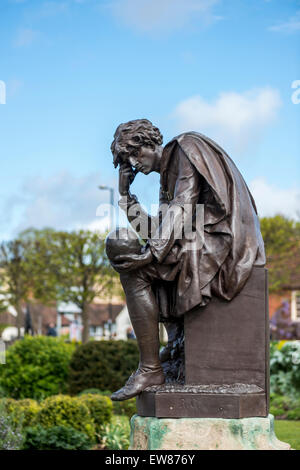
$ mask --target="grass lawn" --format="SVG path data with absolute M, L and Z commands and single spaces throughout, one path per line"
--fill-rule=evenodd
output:
M 300 421 L 277 420 L 275 420 L 275 429 L 276 437 L 280 440 L 289 443 L 294 450 L 300 450 Z

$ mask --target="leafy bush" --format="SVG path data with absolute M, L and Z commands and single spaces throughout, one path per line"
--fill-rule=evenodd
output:
M 87 394 L 99 394 L 101 395 L 110 397 L 111 393 L 112 392 L 106 391 L 102 392 L 102 391 L 96 388 L 92 388 L 81 391 L 78 395 L 79 396 L 81 396 Z
M 42 402 L 40 410 L 37 417 L 38 424 L 42 425 L 45 428 L 50 428 L 54 426 L 62 426 L 71 427 L 86 434 L 93 441 L 95 437 L 95 427 L 94 422 L 88 407 L 79 397 L 72 397 L 64 395 L 57 395 L 55 396 L 49 397 Z
M 97 394 L 93 394 L 89 393 L 90 394 L 84 394 L 77 398 L 87 406 L 93 419 L 95 426 L 96 433 L 98 434 L 101 426 L 105 424 L 110 422 L 112 415 L 112 411 L 113 407 L 112 402 L 108 397 Z
M 123 341 L 118 341 L 114 340 L 108 341 L 97 341 L 89 342 L 77 348 L 72 357 L 70 365 L 70 373 L 69 377 L 70 393 L 74 395 L 88 388 L 96 388 L 102 390 L 116 390 L 123 386 L 125 382 L 133 371 L 137 368 L 139 359 L 138 347 L 135 340 Z
M 21 449 L 24 441 L 24 437 L 21 430 L 21 427 L 19 426 L 16 427 L 13 422 L 12 417 L 6 412 L 5 408 L 4 403 L 0 403 L 0 450 L 17 450 Z
M 113 402 L 113 406 L 114 414 L 117 415 L 124 415 L 130 418 L 135 414 L 137 413 L 136 403 L 136 399 L 132 398 L 124 401 L 115 401 Z
M 22 340 L 16 341 L 13 345 L 8 348 L 6 356 L 6 365 L 0 369 L 0 385 L 5 391 L 7 396 L 18 399 L 21 398 L 30 398 L 41 399 L 54 394 L 66 392 L 66 387 L 70 360 L 75 347 L 74 345 L 65 343 L 58 338 L 48 337 L 43 336 L 37 337 L 31 337 L 29 336 Z
M 285 419 L 296 420 L 300 419 L 300 399 L 297 399 L 285 396 L 281 396 L 274 394 L 270 394 L 270 413 L 274 415 L 276 418 Z
M 34 425 L 36 422 L 38 413 L 40 408 L 38 403 L 34 400 L 30 399 L 16 400 L 8 398 L 2 400 L 2 402 L 5 407 L 6 412 L 11 416 L 13 424 L 16 427 L 20 426 L 25 427 Z
M 124 415 L 130 418 L 135 414 L 137 413 L 136 403 L 136 399 L 132 398 L 124 401 L 114 401 L 112 402 L 113 410 L 114 415 Z M 80 392 L 79 396 L 90 393 L 94 394 L 98 394 L 102 395 L 106 397 L 110 397 L 112 393 L 112 392 L 107 390 L 103 391 L 94 388 L 92 389 L 88 389 L 81 392 Z
M 286 416 L 288 420 L 300 420 L 300 406 L 299 406 L 296 408 L 292 409 L 287 412 Z
M 287 395 L 293 397 L 300 397 L 300 342 L 296 341 L 289 341 L 291 342 L 279 343 L 279 345 L 272 345 L 270 357 L 270 384 L 271 392 L 276 394 Z
M 106 449 L 111 450 L 127 450 L 129 446 L 130 434 L 130 426 L 128 418 L 124 416 L 115 416 L 112 422 L 106 425 L 101 428 L 101 440 L 102 444 Z
M 2 386 L 0 384 L 0 399 L 3 398 L 4 398 L 8 395 L 7 394 Z
M 85 434 L 71 427 L 63 426 L 54 426 L 47 429 L 39 425 L 35 427 L 28 427 L 26 430 L 24 448 L 26 450 L 30 449 L 45 450 L 89 450 L 93 444 L 90 438 Z

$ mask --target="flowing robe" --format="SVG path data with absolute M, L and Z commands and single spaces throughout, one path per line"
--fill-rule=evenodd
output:
M 160 203 L 168 205 L 175 215 L 172 220 L 167 212 L 163 217 L 160 224 L 156 219 L 157 233 L 147 240 L 154 258 L 153 262 L 159 274 L 159 282 L 152 284 L 159 304 L 162 320 L 181 316 L 193 308 L 206 305 L 213 295 L 229 301 L 242 290 L 251 272 L 253 266 L 264 266 L 265 260 L 264 247 L 255 202 L 241 174 L 226 152 L 213 141 L 205 136 L 194 131 L 180 135 L 171 140 L 164 148 L 161 160 L 160 178 Z M 198 242 L 186 238 L 176 239 L 173 235 L 171 226 L 170 237 L 159 237 L 159 231 L 164 233 L 164 225 L 176 224 L 176 218 L 182 220 L 186 205 L 191 206 L 194 214 L 197 204 L 203 204 L 204 212 L 203 243 L 200 247 Z M 131 206 L 135 204 L 139 217 L 148 217 L 136 201 Z

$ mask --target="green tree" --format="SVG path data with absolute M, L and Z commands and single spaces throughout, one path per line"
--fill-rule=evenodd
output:
M 16 239 L 8 242 L 3 242 L 0 247 L 0 292 L 2 299 L 1 306 L 2 308 L 4 304 L 13 306 L 17 313 L 17 321 L 18 337 L 21 337 L 21 328 L 23 325 L 22 301 L 26 300 L 30 292 L 30 271 L 27 259 L 27 255 L 28 245 L 25 240 Z
M 46 303 L 53 300 L 73 303 L 78 306 L 81 311 L 83 327 L 82 339 L 84 343 L 89 340 L 88 306 L 96 297 L 108 295 L 119 290 L 118 278 L 115 272 L 111 267 L 105 252 L 104 234 L 83 230 L 70 232 L 58 231 L 47 229 L 39 231 L 32 229 L 22 233 L 22 237 L 30 246 L 28 258 L 28 263 L 31 267 L 31 275 L 33 279 L 32 290 L 34 298 Z
M 293 278 L 299 277 L 300 273 L 299 252 L 300 254 L 300 222 L 288 218 L 282 215 L 278 214 L 273 217 L 265 217 L 260 219 L 261 230 L 265 245 L 267 261 L 267 266 L 269 270 L 269 283 L 270 291 L 280 291 L 281 289 L 290 287 L 293 282 Z

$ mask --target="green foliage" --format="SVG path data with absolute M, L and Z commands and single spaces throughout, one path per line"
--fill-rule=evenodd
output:
M 282 396 L 274 394 L 270 394 L 270 413 L 274 415 L 277 418 L 283 419 L 298 420 L 300 419 L 300 399 L 293 398 L 286 396 Z
M 105 449 L 112 450 L 127 450 L 129 446 L 130 434 L 130 426 L 128 418 L 124 416 L 115 416 L 112 422 L 102 427 L 100 434 L 101 436 L 101 442 Z
M 70 393 L 75 395 L 88 388 L 97 388 L 101 390 L 116 390 L 123 386 L 125 382 L 133 371 L 137 368 L 139 359 L 138 348 L 136 342 L 132 340 L 126 341 L 106 341 L 101 341 L 89 342 L 77 348 L 72 357 L 70 365 L 70 372 L 69 379 Z
M 25 441 L 23 449 L 27 450 L 31 449 L 42 450 L 89 450 L 92 446 L 93 443 L 87 435 L 71 427 L 63 426 L 55 426 L 48 428 L 44 428 L 39 425 L 35 427 L 28 427 L 26 430 Z
M 28 243 L 24 240 L 20 239 L 16 239 L 11 241 L 1 243 L 0 248 L 0 284 L 1 288 L 0 292 L 1 296 L 1 312 L 10 305 L 16 309 L 17 313 L 17 320 L 18 334 L 20 337 L 20 327 L 21 329 L 23 319 L 21 307 L 21 302 L 27 299 L 29 293 L 32 286 L 31 267 L 28 261 Z
M 270 291 L 277 291 L 290 285 L 292 276 L 295 276 L 296 272 L 300 273 L 299 259 L 300 245 L 300 223 L 279 214 L 273 217 L 265 217 L 260 219 L 261 232 L 264 240 L 267 258 L 267 266 L 269 270 L 269 285 Z
M 298 407 L 288 411 L 286 415 L 287 419 L 290 420 L 300 420 L 300 403 Z
M 297 341 L 291 341 L 285 343 L 280 349 L 276 348 L 271 349 L 270 360 L 270 384 L 271 392 L 281 395 L 286 395 L 292 397 L 300 397 L 300 343 Z
M 30 399 L 16 400 L 9 398 L 5 398 L 7 399 L 2 399 L 2 402 L 5 407 L 6 412 L 11 416 L 14 427 L 17 428 L 19 425 L 23 427 L 30 426 L 36 422 L 38 413 L 40 408 L 39 404 L 34 400 Z
M 136 402 L 136 400 L 137 399 L 133 398 L 128 400 L 122 401 L 114 401 L 112 402 L 114 415 L 122 416 L 122 415 L 126 416 L 130 418 L 135 414 L 137 413 Z M 107 390 L 103 391 L 94 388 L 92 389 L 85 390 L 79 393 L 79 396 L 89 393 L 95 394 L 99 394 L 104 396 L 109 397 L 111 396 L 112 392 Z
M 6 394 L 14 398 L 31 398 L 40 399 L 55 394 L 66 391 L 66 387 L 68 375 L 70 358 L 75 348 L 74 345 L 65 343 L 58 338 L 39 336 L 41 337 L 30 337 L 17 341 L 7 350 L 5 367 L 0 368 L 0 386 L 5 389 Z
M 133 398 L 128 400 L 122 401 L 115 401 L 113 402 L 113 406 L 114 414 L 117 415 L 122 415 L 126 416 L 130 418 L 135 414 L 137 413 L 136 402 L 136 400 L 137 399 Z
M 22 234 L 22 238 L 30 245 L 29 255 L 30 263 L 33 267 L 32 271 L 35 281 L 33 287 L 34 297 L 44 302 L 55 299 L 65 302 L 72 302 L 80 308 L 83 325 L 83 343 L 88 340 L 89 329 L 87 311 L 88 304 L 92 303 L 95 297 L 108 295 L 119 290 L 119 279 L 116 273 L 112 268 L 106 256 L 104 235 L 96 232 L 82 230 L 70 232 L 56 231 L 50 229 L 40 230 L 30 229 Z
M 24 437 L 21 430 L 21 426 L 15 426 L 12 418 L 6 411 L 4 403 L 0 403 L 0 450 L 18 450 L 22 448 Z
M 88 407 L 81 399 L 80 397 L 72 397 L 64 395 L 57 395 L 46 398 L 41 404 L 41 407 L 37 417 L 38 423 L 45 428 L 50 428 L 54 426 L 63 426 L 72 427 L 77 430 L 86 434 L 93 441 L 95 437 L 95 427 L 94 422 Z
M 111 392 L 107 391 L 102 392 L 102 391 L 96 388 L 89 388 L 91 389 L 86 389 L 82 391 L 77 395 L 80 396 L 87 394 L 99 394 L 104 396 L 108 396 L 108 398 L 111 394 Z
M 98 434 L 100 431 L 100 427 L 105 424 L 110 422 L 112 415 L 112 408 L 113 410 L 112 401 L 108 397 L 97 394 L 93 394 L 89 393 L 90 394 L 84 394 L 77 398 L 87 406 L 94 421 L 96 433 Z

